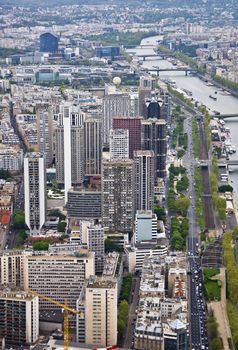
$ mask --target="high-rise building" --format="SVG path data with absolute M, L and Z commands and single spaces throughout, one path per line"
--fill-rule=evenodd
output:
M 0 339 L 4 338 L 6 343 L 10 345 L 15 345 L 19 346 L 28 345 L 34 344 L 38 339 L 39 335 L 39 302 L 38 297 L 26 292 L 19 290 L 10 291 L 9 289 L 5 290 L 0 290 Z
M 138 210 L 136 213 L 135 224 L 135 243 L 141 242 L 144 241 L 148 241 L 159 238 L 158 237 L 157 228 L 157 218 L 156 214 L 153 214 L 151 210 L 145 210 L 147 211 L 142 210 Z
M 126 129 L 111 129 L 110 132 L 110 138 L 109 147 L 112 158 L 124 159 L 128 159 L 129 157 L 129 131 Z
M 2 251 L 0 254 L 0 285 L 11 285 L 12 287 L 19 288 L 19 289 L 24 287 L 24 282 L 25 260 L 25 254 L 22 253 L 22 251 L 8 250 L 6 251 Z
M 86 343 L 94 346 L 105 347 L 112 346 L 117 344 L 117 284 L 116 280 L 112 279 L 107 279 L 104 277 L 98 277 L 92 276 L 87 282 L 86 286 L 85 297 L 85 315 Z
M 95 274 L 94 263 L 94 253 L 93 253 L 83 249 L 77 252 L 61 254 L 40 254 L 27 256 L 26 261 L 25 289 L 30 289 L 51 298 L 64 304 L 66 300 L 70 308 L 76 309 L 76 302 L 82 289 L 85 279 L 89 278 L 89 276 Z M 39 304 L 41 309 L 57 309 L 57 306 L 47 301 L 41 299 Z
M 132 230 L 134 213 L 134 192 L 133 169 L 133 161 L 129 159 L 115 159 L 111 158 L 110 153 L 103 152 L 102 169 L 102 216 L 103 226 L 108 228 L 113 231 L 125 232 L 129 232 Z
M 92 118 L 87 118 L 84 123 L 84 141 L 85 163 L 85 175 L 92 175 L 101 174 L 101 165 L 102 143 L 102 122 L 100 119 Z
M 48 52 L 53 53 L 58 51 L 58 38 L 55 34 L 47 32 L 40 35 L 40 52 Z
M 113 117 L 122 116 L 129 117 L 130 115 L 130 96 L 125 94 L 110 94 L 103 97 L 103 142 L 105 146 L 109 146 L 109 137 L 110 129 L 112 129 L 112 121 Z
M 129 131 L 129 155 L 130 159 L 133 159 L 133 152 L 141 149 L 141 125 L 142 117 L 114 117 L 113 120 L 113 129 L 125 129 Z
M 146 100 L 151 98 L 151 93 L 156 87 L 156 79 L 152 77 L 148 76 L 142 76 L 140 77 L 139 96 L 139 115 L 145 117 L 147 117 L 147 111 L 146 104 Z
M 166 136 L 166 120 L 160 119 L 150 118 L 142 121 L 141 127 L 142 143 L 142 149 L 147 150 L 153 150 L 155 157 L 155 176 L 157 177 L 164 178 L 166 175 L 166 155 L 167 151 Z
M 25 205 L 25 220 L 26 224 L 30 231 L 30 235 L 39 235 L 43 226 L 45 222 L 46 214 L 46 179 L 45 160 L 42 154 L 36 152 L 26 153 L 24 160 L 24 183 Z
M 94 224 L 92 223 L 87 226 L 86 230 L 87 244 L 88 250 L 95 253 L 95 273 L 97 274 L 101 274 L 103 270 L 104 264 L 105 247 L 104 246 L 104 228 L 99 224 Z
M 156 82 L 157 82 L 156 78 L 155 78 L 151 76 L 147 75 L 148 76 L 141 76 L 140 79 L 140 83 L 139 87 L 142 89 L 148 89 L 152 91 L 156 89 Z
M 65 193 L 65 203 L 67 203 L 69 189 L 73 186 L 77 186 L 83 184 L 84 170 L 84 129 L 83 125 L 85 117 L 85 114 L 80 110 L 79 106 L 74 106 L 70 103 L 64 103 L 60 109 L 61 111 L 59 115 L 59 126 L 55 129 L 56 141 L 56 178 L 59 183 L 64 183 Z
M 52 138 L 53 130 L 53 115 L 52 110 L 50 106 L 45 104 L 41 104 L 36 106 L 37 126 L 37 135 L 39 151 L 43 154 L 46 162 L 46 166 L 49 167 L 51 166 L 53 159 L 53 136 Z
M 162 102 L 158 100 L 154 97 L 150 98 L 152 99 L 146 100 L 145 104 L 146 106 L 146 119 L 153 118 L 160 119 L 160 106 L 162 103 Z
M 134 151 L 134 165 L 135 171 L 134 169 L 135 183 L 135 210 L 153 210 L 154 200 L 154 176 L 155 172 L 154 157 L 154 151 L 140 150 L 142 151 Z

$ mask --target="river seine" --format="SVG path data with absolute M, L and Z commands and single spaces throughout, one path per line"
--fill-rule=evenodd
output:
M 192 92 L 192 95 L 195 100 L 199 101 L 212 111 L 217 111 L 223 114 L 230 114 L 238 113 L 238 98 L 230 95 L 223 95 L 223 92 L 218 90 L 215 86 L 207 86 L 200 78 L 193 76 L 185 76 L 185 72 L 161 72 L 159 77 L 167 78 L 175 81 L 178 88 L 188 90 Z M 238 118 L 233 118 L 231 119 L 225 119 L 226 126 L 230 128 L 232 145 L 236 147 L 237 152 L 229 158 L 238 159 Z M 143 62 L 142 66 L 148 68 L 152 68 L 155 66 L 161 68 L 172 68 L 173 66 L 169 61 L 156 58 L 150 58 Z M 238 206 L 238 166 L 232 166 L 231 168 L 232 172 L 230 176 L 234 189 L 234 193 L 236 201 L 236 205 Z M 161 35 L 148 38 L 141 40 L 141 45 L 154 45 L 155 48 L 159 40 L 163 39 Z M 127 50 L 128 53 L 134 52 L 136 54 L 154 54 L 153 48 L 136 48 L 134 49 Z M 214 95 L 216 90 L 217 101 L 212 100 L 208 95 Z

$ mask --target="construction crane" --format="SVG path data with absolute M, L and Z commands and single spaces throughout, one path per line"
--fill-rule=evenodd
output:
M 68 350 L 68 343 L 69 325 L 69 319 L 68 314 L 70 313 L 75 314 L 79 314 L 82 318 L 84 315 L 84 313 L 80 311 L 76 311 L 76 310 L 69 307 L 68 306 L 67 301 L 65 301 L 65 304 L 63 304 L 51 298 L 41 294 L 33 290 L 29 289 L 27 290 L 34 295 L 39 297 L 39 298 L 50 302 L 58 306 L 64 310 L 64 350 Z

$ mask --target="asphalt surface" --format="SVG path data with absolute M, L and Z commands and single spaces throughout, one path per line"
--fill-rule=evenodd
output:
M 190 334 L 190 349 L 199 350 L 208 349 L 207 331 L 206 324 L 206 313 L 202 290 L 202 283 L 201 260 L 198 254 L 199 240 L 199 228 L 197 225 L 195 207 L 196 199 L 194 185 L 194 168 L 198 161 L 194 157 L 193 153 L 192 126 L 192 118 L 194 118 L 193 114 L 186 110 L 185 114 L 186 118 L 184 122 L 184 132 L 186 132 L 188 136 L 188 148 L 186 154 L 183 159 L 183 163 L 187 170 L 187 175 L 189 179 L 189 187 L 187 195 L 189 196 L 191 203 L 188 213 L 189 221 L 189 234 L 187 242 L 188 262 L 189 273 L 188 276 L 188 285 L 189 311 L 190 318 L 189 322 L 190 328 L 189 332 Z
M 124 341 L 124 348 L 127 349 L 133 349 L 134 347 L 134 338 L 133 340 L 134 334 L 134 328 L 136 317 L 136 309 L 138 304 L 139 298 L 139 297 L 140 277 L 136 276 L 138 277 L 133 277 L 132 288 L 131 298 L 131 302 L 129 308 L 129 312 L 127 322 L 127 326 L 126 333 Z

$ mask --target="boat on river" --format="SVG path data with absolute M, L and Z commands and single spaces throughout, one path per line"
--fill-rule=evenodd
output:
M 209 98 L 213 99 L 215 102 L 217 99 L 217 97 L 210 95 L 209 94 Z

